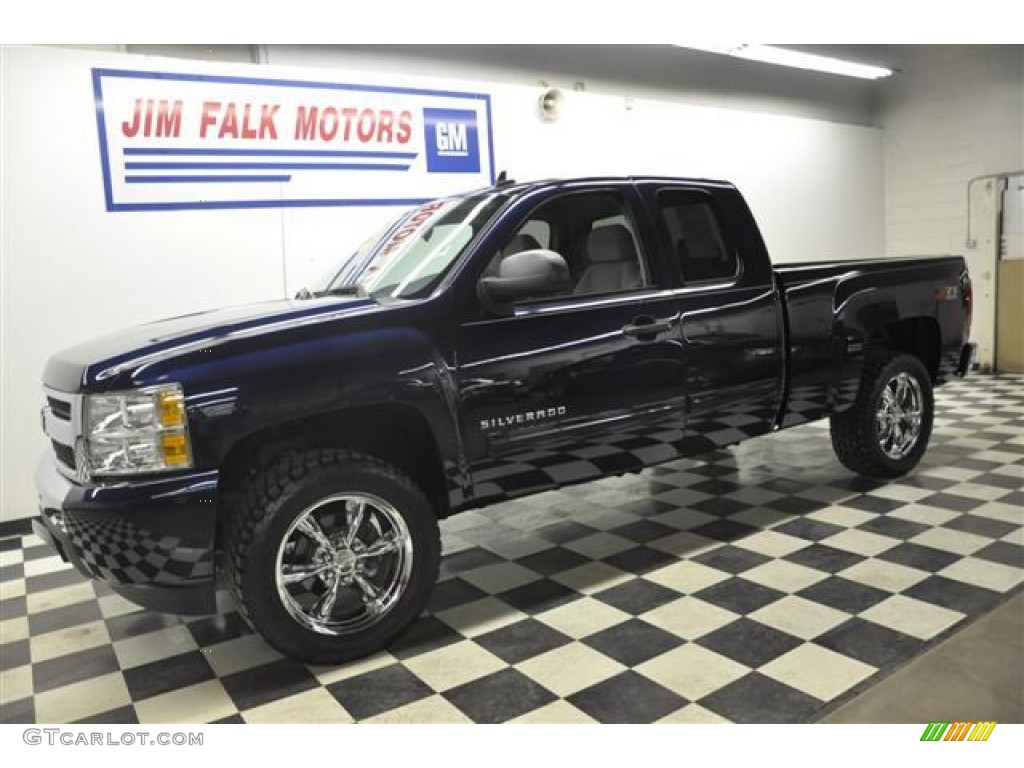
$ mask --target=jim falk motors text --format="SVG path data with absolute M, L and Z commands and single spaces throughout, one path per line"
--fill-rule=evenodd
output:
M 280 136 L 296 140 L 407 144 L 412 136 L 412 113 L 407 110 L 398 111 L 368 107 L 321 105 L 298 106 L 293 121 L 285 122 L 280 104 L 203 101 L 200 109 L 186 110 L 183 100 L 160 100 L 135 98 L 132 118 L 121 122 L 121 132 L 125 138 L 148 137 L 179 138 L 187 114 L 195 121 L 199 139 L 223 139 L 278 140 Z

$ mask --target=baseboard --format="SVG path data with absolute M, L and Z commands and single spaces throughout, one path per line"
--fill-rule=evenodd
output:
M 31 518 L 23 518 L 0 522 L 0 538 L 27 535 L 31 533 Z

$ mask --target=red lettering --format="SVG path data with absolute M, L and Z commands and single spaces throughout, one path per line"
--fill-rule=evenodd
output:
M 215 113 L 221 109 L 221 103 L 216 101 L 203 102 L 203 104 L 200 128 L 200 138 L 206 138 L 208 129 L 216 123 L 217 119 Z
M 359 141 L 365 143 L 372 140 L 376 129 L 376 113 L 371 109 L 364 109 L 360 115 L 357 125 L 357 134 Z
M 257 139 L 258 133 L 255 127 L 250 125 L 251 105 L 247 103 L 244 108 L 242 125 L 241 138 L 246 139 Z
M 393 140 L 393 127 L 394 115 L 392 111 L 388 110 L 381 110 L 379 118 L 376 140 L 379 142 L 384 142 L 391 143 Z
M 262 105 L 261 112 L 259 134 L 260 139 L 266 138 L 277 139 L 276 127 L 274 120 L 276 113 L 279 109 L 281 105 Z
M 315 139 L 318 107 L 310 107 L 308 111 L 305 107 L 300 106 L 298 109 L 294 139 L 312 140 Z
M 229 103 L 225 112 L 224 118 L 218 133 L 218 138 L 224 138 L 229 135 L 233 138 L 238 138 L 238 123 L 235 103 Z
M 336 108 L 332 107 L 328 107 L 324 111 L 320 119 L 319 127 L 320 133 L 320 138 L 325 141 L 332 141 L 337 134 L 339 126 L 338 112 Z
M 122 132 L 124 136 L 129 138 L 133 137 L 138 133 L 141 117 L 141 99 L 136 99 L 133 117 L 131 123 L 127 121 L 122 121 Z
M 415 232 L 415 227 L 410 223 L 394 234 L 389 242 L 382 251 L 382 255 L 387 255 L 396 249 L 411 235 Z
M 396 112 L 388 109 L 379 110 L 348 106 L 342 107 L 298 106 L 294 134 L 295 140 L 350 141 L 406 144 L 412 139 L 413 115 L 411 111 Z M 258 138 L 277 138 L 275 119 L 281 105 L 262 105 Z M 250 138 L 250 115 L 246 106 L 242 133 L 244 138 Z M 234 115 L 224 116 L 225 122 Z
M 402 244 L 407 238 L 415 233 L 422 224 L 430 218 L 433 213 L 444 207 L 446 203 L 442 200 L 428 204 L 419 209 L 391 238 L 381 252 L 382 255 L 388 255 Z
M 345 119 L 343 137 L 344 141 L 349 141 L 351 133 L 351 128 L 352 120 L 357 113 L 357 109 L 350 107 L 346 107 L 341 110 L 342 115 Z
M 150 136 L 151 134 L 153 107 L 153 102 L 151 99 L 147 99 L 146 103 L 147 107 L 146 112 L 143 133 L 144 136 Z
M 182 115 L 182 104 L 181 100 L 175 101 L 172 108 L 167 100 L 161 100 L 159 103 L 159 111 L 157 115 L 156 128 L 156 136 L 178 137 L 180 134 Z
M 412 132 L 412 114 L 408 111 L 403 111 L 399 114 L 398 125 L 398 130 L 396 136 L 398 143 L 405 144 L 409 142 Z

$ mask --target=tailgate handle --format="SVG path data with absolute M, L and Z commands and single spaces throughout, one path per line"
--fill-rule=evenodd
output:
M 634 319 L 632 323 L 628 324 L 622 328 L 622 333 L 627 336 L 630 336 L 642 341 L 653 341 L 660 334 L 670 331 L 673 325 L 673 320 L 658 320 L 649 316 L 640 316 Z

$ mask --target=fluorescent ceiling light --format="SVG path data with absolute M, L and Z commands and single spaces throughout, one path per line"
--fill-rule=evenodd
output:
M 875 66 L 768 45 L 752 44 L 726 44 L 684 45 L 680 44 L 681 47 L 721 54 L 778 65 L 867 79 L 877 79 L 893 75 L 892 69 Z

